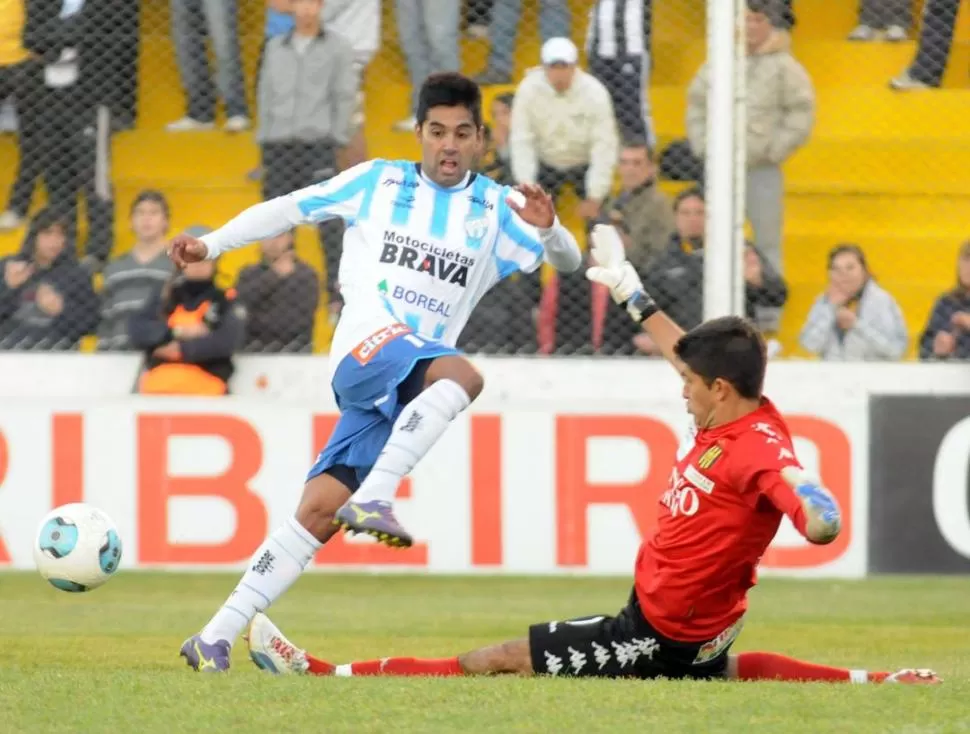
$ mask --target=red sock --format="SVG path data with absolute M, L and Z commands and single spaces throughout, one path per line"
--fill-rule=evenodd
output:
M 335 672 L 339 675 L 366 676 L 456 676 L 464 674 L 457 657 L 438 659 L 422 659 L 407 657 L 399 657 L 377 660 L 356 662 L 343 666 L 338 666 Z
M 306 657 L 308 664 L 307 672 L 312 675 L 326 676 L 333 675 L 336 666 L 318 658 L 316 658 L 307 653 Z
M 884 672 L 872 672 L 831 667 L 803 661 L 772 653 L 760 652 L 739 653 L 737 660 L 737 679 L 743 680 L 827 681 L 832 682 L 882 682 L 889 674 Z

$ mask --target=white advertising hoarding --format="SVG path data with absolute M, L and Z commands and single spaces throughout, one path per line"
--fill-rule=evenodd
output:
M 677 442 L 686 422 L 678 377 L 663 363 L 633 360 L 605 361 L 480 360 L 487 386 L 481 399 L 457 421 L 399 491 L 400 517 L 420 541 L 408 551 L 386 549 L 366 540 L 336 538 L 320 552 L 314 567 L 404 569 L 444 572 L 630 574 L 639 541 L 655 520 L 657 499 L 666 487 Z M 326 362 L 318 357 L 243 360 L 235 396 L 219 399 L 138 398 L 127 394 L 133 381 L 131 360 L 103 361 L 99 372 L 87 374 L 88 383 L 51 391 L 60 397 L 6 397 L 0 415 L 0 566 L 31 567 L 31 544 L 38 520 L 54 505 L 82 499 L 102 507 L 115 519 L 126 545 L 124 567 L 242 568 L 268 531 L 294 511 L 305 473 L 328 436 L 337 413 L 325 385 Z M 801 462 L 819 473 L 843 504 L 848 517 L 842 537 L 830 546 L 809 546 L 785 523 L 761 566 L 768 573 L 851 577 L 865 575 L 867 499 L 867 394 L 858 381 L 820 375 L 821 366 L 774 364 L 767 391 L 788 418 Z M 60 372 L 48 368 L 44 379 L 55 380 Z M 109 388 L 126 381 L 124 391 Z

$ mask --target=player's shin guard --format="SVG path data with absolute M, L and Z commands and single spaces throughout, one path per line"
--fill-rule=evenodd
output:
M 391 503 L 401 479 L 408 474 L 439 439 L 450 424 L 470 403 L 470 397 L 458 383 L 446 379 L 437 381 L 405 406 L 397 420 L 378 460 L 354 496 L 354 502 L 358 504 L 378 500 Z
M 758 652 L 750 652 L 737 655 L 737 679 L 745 681 L 767 680 L 814 682 L 874 683 L 883 681 L 889 674 L 884 672 L 870 672 L 863 670 L 853 670 L 826 666 L 798 660 L 774 653 Z
M 338 676 L 395 676 L 399 677 L 430 676 L 459 676 L 464 674 L 457 657 L 438 659 L 423 659 L 407 657 L 385 658 L 378 660 L 356 662 L 335 666 L 332 674 Z M 313 662 L 311 658 L 311 672 L 313 669 Z
M 264 611 L 294 583 L 321 545 L 295 518 L 291 518 L 267 538 L 254 555 L 249 567 L 231 595 L 201 633 L 204 642 L 213 643 L 219 640 L 225 640 L 232 644 L 258 612 Z

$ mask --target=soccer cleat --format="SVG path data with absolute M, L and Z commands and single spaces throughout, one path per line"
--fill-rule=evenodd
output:
M 392 547 L 410 547 L 413 543 L 413 537 L 396 521 L 391 503 L 379 500 L 359 503 L 350 501 L 338 510 L 333 522 L 345 530 L 356 533 L 364 533 L 372 536 L 380 542 Z
M 248 645 L 251 659 L 258 668 L 276 675 L 287 674 L 305 674 L 309 667 L 305 651 L 292 644 L 271 621 L 266 615 L 258 612 L 251 622 L 247 633 L 244 637 Z
M 888 676 L 885 680 L 886 683 L 915 684 L 918 685 L 933 685 L 942 683 L 943 679 L 939 677 L 937 673 L 929 669 L 903 669 Z
M 212 644 L 205 643 L 199 635 L 194 635 L 184 642 L 180 651 L 180 656 L 185 658 L 187 664 L 197 672 L 223 672 L 228 671 L 230 664 L 230 653 L 231 647 L 228 641 L 220 640 Z

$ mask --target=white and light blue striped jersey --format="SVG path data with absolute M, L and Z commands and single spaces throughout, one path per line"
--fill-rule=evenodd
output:
M 512 191 L 479 174 L 470 174 L 463 183 L 451 188 L 440 187 L 421 173 L 419 165 L 409 161 L 372 160 L 354 167 L 322 183 L 311 186 L 288 195 L 299 208 L 303 221 L 316 222 L 337 216 L 346 222 L 338 279 L 344 305 L 331 348 L 332 365 L 336 365 L 355 346 L 382 327 L 398 322 L 408 325 L 417 334 L 454 346 L 477 303 L 492 286 L 516 271 L 531 272 L 539 267 L 545 254 L 538 230 L 522 220 L 505 201 Z

